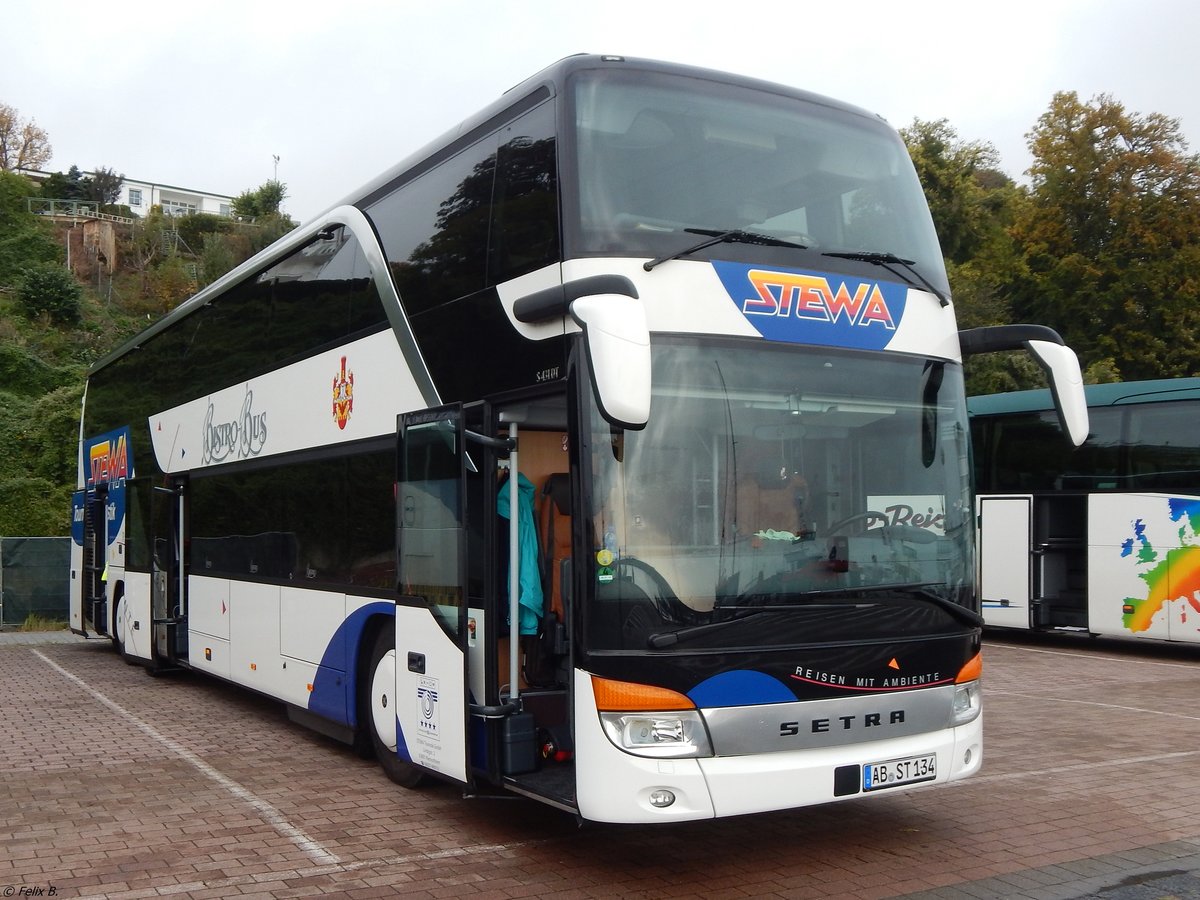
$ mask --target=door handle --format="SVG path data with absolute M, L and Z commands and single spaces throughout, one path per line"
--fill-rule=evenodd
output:
M 426 670 L 426 659 L 425 654 L 409 651 L 407 655 L 408 657 L 408 671 L 418 674 L 425 674 Z

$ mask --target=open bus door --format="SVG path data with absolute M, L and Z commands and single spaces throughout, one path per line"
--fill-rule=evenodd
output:
M 184 493 L 183 486 L 178 484 L 171 488 L 155 486 L 151 494 L 151 618 L 153 639 L 151 646 L 152 657 L 159 666 L 170 666 L 187 659 L 186 574 L 184 563 L 184 548 L 183 513 Z
M 980 497 L 978 501 L 980 577 L 979 586 L 985 620 L 991 626 L 1031 628 L 1031 517 L 1032 495 L 1007 496 Z
M 102 488 L 86 495 L 84 518 L 84 531 L 83 574 L 85 590 L 83 609 L 86 623 L 90 623 L 96 634 L 108 635 L 107 566 L 108 531 L 106 509 L 107 492 Z
M 396 754 L 407 764 L 469 786 L 468 745 L 466 547 L 465 510 L 466 448 L 461 406 L 455 405 L 400 415 L 397 502 L 400 595 L 395 602 Z

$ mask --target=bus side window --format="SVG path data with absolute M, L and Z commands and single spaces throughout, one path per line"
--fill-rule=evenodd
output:
M 544 103 L 500 131 L 491 213 L 492 221 L 489 237 L 487 283 L 493 286 L 560 260 L 557 186 L 556 147 L 553 103 Z

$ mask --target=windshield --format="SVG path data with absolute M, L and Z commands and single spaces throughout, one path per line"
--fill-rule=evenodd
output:
M 948 291 L 943 262 L 924 196 L 903 141 L 883 120 L 796 97 L 698 79 L 636 71 L 612 69 L 580 72 L 573 83 L 576 176 L 566 182 L 578 215 L 567 215 L 568 255 L 668 256 L 697 244 L 695 229 L 718 235 L 735 229 L 800 245 L 815 253 L 861 251 L 892 254 L 910 261 L 939 291 Z
M 591 466 L 594 591 L 588 614 L 590 649 L 643 650 L 685 641 L 691 647 L 757 646 L 963 630 L 965 620 L 947 606 L 973 603 L 968 443 L 960 366 L 944 361 L 836 350 L 804 351 L 757 342 L 656 339 L 653 354 L 653 398 L 649 423 L 643 431 L 615 431 L 593 412 Z

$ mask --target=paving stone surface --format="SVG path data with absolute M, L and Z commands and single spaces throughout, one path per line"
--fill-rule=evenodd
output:
M 291 724 L 279 704 L 199 675 L 183 673 L 153 678 L 120 660 L 104 640 L 0 633 L 0 895 L 108 898 L 344 897 L 731 898 L 1097 898 L 1131 900 L 1200 896 L 1200 648 L 988 638 L 985 648 L 985 762 L 982 774 L 963 783 L 767 815 L 662 827 L 584 826 L 562 812 L 522 799 L 465 799 L 448 784 L 404 791 L 348 748 Z

